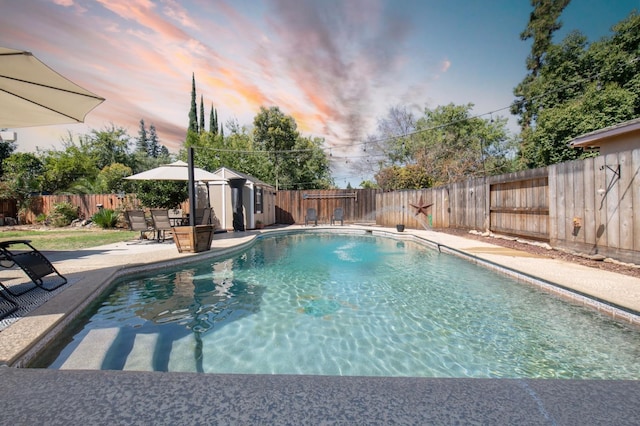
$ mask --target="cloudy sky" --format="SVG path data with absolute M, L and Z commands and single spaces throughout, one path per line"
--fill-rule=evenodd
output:
M 157 128 L 161 143 L 176 153 L 184 140 L 190 107 L 191 75 L 195 73 L 198 97 L 204 96 L 207 125 L 211 104 L 217 109 L 220 122 L 235 118 L 242 125 L 250 125 L 259 107 L 276 105 L 295 118 L 303 135 L 325 137 L 327 151 L 331 148 L 337 185 L 344 186 L 348 180 L 356 187 L 363 178 L 350 171 L 344 157 L 357 155 L 365 136 L 375 131 L 376 121 L 394 105 L 407 105 L 419 111 L 450 103 L 474 103 L 477 115 L 500 110 L 496 115 L 508 116 L 507 108 L 513 98 L 512 89 L 525 76 L 525 61 L 531 43 L 519 41 L 519 33 L 526 27 L 531 7 L 527 0 L 79 0 L 0 0 L 0 46 L 27 50 L 69 79 L 107 99 L 87 116 L 86 124 L 17 129 L 19 151 L 59 148 L 61 135 L 105 128 L 111 124 L 127 128 L 131 136 L 137 135 L 140 118 Z M 640 0 L 572 0 L 562 16 L 564 26 L 559 37 L 576 28 L 593 40 L 609 34 L 611 26 L 640 8 Z

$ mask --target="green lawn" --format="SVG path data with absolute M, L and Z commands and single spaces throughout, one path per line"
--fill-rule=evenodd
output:
M 112 230 L 92 229 L 83 229 L 53 228 L 49 230 L 13 230 L 3 231 L 0 226 L 0 241 L 13 240 L 31 240 L 32 245 L 40 250 L 70 250 L 98 246 L 117 242 L 133 240 L 139 236 L 138 232 L 116 229 Z

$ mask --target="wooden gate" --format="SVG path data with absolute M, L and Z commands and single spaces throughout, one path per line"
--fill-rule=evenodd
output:
M 512 180 L 494 183 L 490 184 L 490 209 L 489 229 L 493 232 L 518 236 L 547 241 L 549 240 L 549 181 L 546 168 L 530 170 L 512 174 Z

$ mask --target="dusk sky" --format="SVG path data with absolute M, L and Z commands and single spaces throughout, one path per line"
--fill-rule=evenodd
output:
M 260 106 L 279 106 L 283 112 L 295 118 L 302 135 L 325 137 L 327 153 L 331 147 L 335 183 L 342 187 L 348 182 L 357 187 L 364 177 L 351 172 L 344 158 L 361 155 L 362 140 L 375 131 L 377 118 L 383 117 L 391 106 L 408 105 L 418 112 L 444 104 L 475 104 L 474 114 L 510 116 L 507 108 L 513 99 L 513 89 L 526 74 L 525 63 L 531 44 L 518 39 L 532 10 L 529 0 L 193 0 L 0 0 L 0 46 L 27 50 L 68 79 L 107 99 L 87 116 L 85 124 L 17 129 L 19 151 L 60 148 L 60 139 L 68 130 L 78 135 L 113 125 L 125 127 L 133 137 L 137 136 L 140 118 L 157 128 L 161 143 L 176 153 L 185 139 L 190 104 L 191 76 L 195 72 L 198 100 L 203 95 L 207 127 L 212 103 L 217 110 L 220 123 L 236 118 L 240 125 L 250 125 Z M 563 28 L 557 35 L 556 41 L 572 30 L 581 30 L 592 42 L 610 33 L 611 26 L 628 16 L 632 10 L 640 10 L 640 0 L 572 0 L 562 15 Z M 517 132 L 514 118 L 509 128 Z

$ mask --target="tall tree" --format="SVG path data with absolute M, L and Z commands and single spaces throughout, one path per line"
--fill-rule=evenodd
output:
M 136 139 L 136 152 L 142 152 L 146 153 L 149 151 L 148 142 L 148 137 L 144 119 L 140 119 L 140 127 L 138 132 L 138 136 Z
M 212 103 L 211 107 L 210 120 L 209 127 L 209 131 L 215 135 L 219 134 L 218 127 L 218 123 L 217 112 Z
M 199 129 L 198 124 L 197 114 L 196 97 L 196 92 L 195 75 L 196 74 L 192 73 L 192 79 L 191 102 L 191 106 L 189 114 L 189 123 L 188 130 L 197 134 Z
M 552 39 L 553 33 L 562 27 L 562 22 L 558 20 L 562 12 L 568 5 L 571 0 L 531 0 L 531 4 L 534 9 L 530 14 L 529 21 L 526 28 L 520 35 L 521 40 L 525 41 L 533 38 L 530 54 L 527 59 L 527 68 L 533 76 L 538 75 L 539 70 L 542 65 L 544 56 L 547 52 L 552 43 Z
M 201 95 L 200 107 L 199 126 L 199 132 L 202 133 L 205 131 L 205 122 L 204 118 L 205 116 L 204 111 L 203 96 Z
M 259 112 L 254 119 L 254 127 L 253 134 L 257 149 L 267 151 L 270 160 L 273 165 L 273 169 L 269 181 L 275 183 L 276 189 L 283 184 L 287 187 L 293 186 L 295 182 L 289 172 L 292 168 L 290 163 L 291 159 L 289 153 L 294 147 L 298 138 L 299 134 L 297 130 L 297 125 L 293 117 L 285 115 L 276 105 L 269 108 L 261 107 Z
M 559 18 L 564 8 L 568 5 L 570 0 L 530 0 L 533 7 L 526 29 L 519 35 L 522 41 L 533 39 L 531 50 L 526 62 L 526 67 L 529 72 L 524 79 L 513 91 L 517 99 L 511 107 L 512 113 L 520 116 L 519 122 L 524 130 L 530 127 L 537 110 L 535 101 L 532 97 L 531 85 L 535 84 L 546 55 L 552 43 L 553 33 L 561 28 L 562 24 Z
M 155 125 L 151 124 L 149 129 L 149 133 L 147 141 L 147 148 L 148 146 L 147 152 L 149 156 L 156 158 L 160 156 L 161 152 L 161 148 L 156 130 Z

